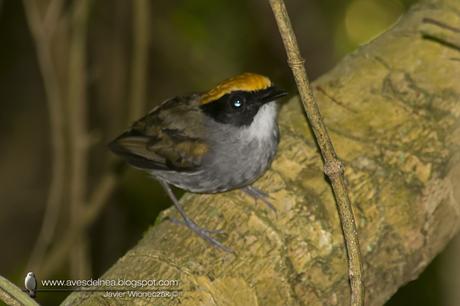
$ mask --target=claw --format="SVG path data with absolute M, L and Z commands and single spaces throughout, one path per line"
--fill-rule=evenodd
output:
M 275 207 L 272 204 L 267 198 L 269 198 L 269 195 L 263 191 L 260 190 L 255 187 L 251 186 L 247 186 L 241 189 L 244 192 L 255 199 L 256 200 L 261 200 L 271 209 L 276 213 L 277 211 Z

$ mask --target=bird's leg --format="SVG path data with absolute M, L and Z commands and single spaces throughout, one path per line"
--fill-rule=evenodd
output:
M 242 188 L 243 193 L 244 192 L 255 199 L 256 200 L 261 200 L 271 209 L 275 212 L 277 211 L 275 207 L 273 206 L 269 200 L 268 201 L 269 196 L 268 194 L 255 187 L 249 185 Z
M 210 236 L 209 234 L 214 232 L 215 233 L 220 233 L 223 231 L 213 231 L 202 228 L 197 225 L 192 219 L 188 217 L 185 211 L 173 193 L 170 187 L 165 181 L 159 180 L 160 184 L 165 190 L 170 198 L 173 202 L 177 210 L 183 219 L 183 222 L 177 220 L 171 217 L 171 221 L 175 223 L 185 225 L 199 236 L 210 243 L 212 245 L 225 251 L 231 253 L 235 253 L 232 249 L 224 245 L 216 239 Z

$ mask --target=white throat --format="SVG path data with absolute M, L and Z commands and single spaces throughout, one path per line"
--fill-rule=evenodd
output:
M 260 140 L 264 140 L 268 138 L 272 138 L 276 130 L 276 126 L 277 105 L 275 101 L 263 105 L 258 111 L 253 120 L 251 124 L 245 129 L 244 133 L 247 133 L 247 139 L 252 139 L 256 138 Z

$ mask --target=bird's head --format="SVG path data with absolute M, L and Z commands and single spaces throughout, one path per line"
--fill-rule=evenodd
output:
M 229 124 L 240 127 L 245 126 L 250 126 L 256 117 L 260 121 L 274 121 L 276 117 L 276 106 L 274 102 L 288 93 L 274 86 L 270 79 L 262 75 L 251 73 L 244 73 L 223 81 L 210 90 L 200 95 L 199 101 L 200 107 L 204 113 L 219 123 Z
M 28 272 L 27 275 L 27 277 L 35 277 L 34 273 L 32 272 Z

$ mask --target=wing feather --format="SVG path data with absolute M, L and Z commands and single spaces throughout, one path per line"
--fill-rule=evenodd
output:
M 174 98 L 166 101 L 147 115 L 134 123 L 131 129 L 116 138 L 110 145 L 111 149 L 116 153 L 125 158 L 127 162 L 138 168 L 149 169 L 185 171 L 191 171 L 200 167 L 204 156 L 208 153 L 209 149 L 205 141 L 197 136 L 201 128 L 201 112 L 190 102 L 184 101 L 184 98 Z M 192 126 L 190 122 L 194 123 Z

